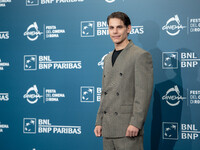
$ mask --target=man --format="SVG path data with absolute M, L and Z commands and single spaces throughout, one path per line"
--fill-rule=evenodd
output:
M 150 54 L 146 51 L 134 45 L 132 41 L 128 39 L 128 35 L 131 30 L 131 22 L 129 18 L 125 13 L 121 12 L 115 12 L 108 16 L 107 20 L 109 31 L 110 37 L 115 45 L 115 50 L 111 52 L 105 57 L 104 62 L 104 66 L 102 84 L 102 90 L 100 106 L 97 114 L 96 125 L 94 132 L 97 137 L 103 136 L 103 146 L 104 150 L 143 150 L 143 128 L 147 113 L 152 93 L 153 85 L 153 72 L 152 59 Z

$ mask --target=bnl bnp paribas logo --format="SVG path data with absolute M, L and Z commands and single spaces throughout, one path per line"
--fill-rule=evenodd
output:
M 173 86 L 175 87 L 169 88 L 169 90 L 167 90 L 165 95 L 163 97 L 162 95 L 162 100 L 165 101 L 166 101 L 166 103 L 170 106 L 178 106 L 181 102 L 182 101 L 186 99 L 186 97 L 183 97 L 181 94 L 179 89 L 177 85 Z
M 23 121 L 23 133 L 26 134 L 34 134 L 38 133 L 49 134 L 77 134 L 77 135 L 81 134 L 81 126 L 74 126 L 58 125 L 52 125 L 52 122 L 51 124 L 50 119 L 44 119 L 28 118 L 24 118 Z
M 108 21 L 96 21 L 96 24 L 95 21 L 81 21 L 81 27 L 80 32 L 81 30 L 81 35 L 79 36 L 84 37 L 95 37 L 95 35 L 98 36 L 104 36 L 109 35 L 108 27 L 107 22 Z M 130 34 L 130 35 L 133 34 L 143 34 L 144 32 L 144 27 L 142 26 L 132 26 L 132 28 Z
M 27 71 L 34 71 L 38 69 L 41 70 L 51 70 L 49 69 L 57 70 L 74 69 L 80 69 L 82 68 L 82 64 L 81 61 L 58 61 L 52 60 L 50 56 L 38 56 L 38 58 L 37 59 L 37 55 L 24 55 L 24 70 Z
M 39 29 L 37 22 L 33 22 L 33 24 L 29 25 L 27 29 L 24 33 L 23 35 L 27 37 L 27 39 L 31 41 L 36 41 L 43 33 L 43 37 L 44 41 L 46 39 L 59 38 L 61 34 L 62 34 L 66 33 L 65 29 L 58 29 L 56 25 L 45 25 L 44 23 L 43 28 L 43 30 L 42 30 L 43 32 L 40 31 L 41 29 Z
M 180 54 L 180 60 L 178 57 L 178 52 L 162 52 L 162 69 L 178 69 L 179 65 L 182 68 L 193 68 L 197 67 L 198 63 L 199 65 L 200 58 L 198 58 L 196 53 L 192 52 L 179 52 Z M 180 65 L 178 64 L 180 61 Z
M 95 101 L 95 87 L 93 86 L 81 86 L 80 89 L 80 101 L 84 103 L 94 103 Z M 101 87 L 97 87 L 96 90 L 96 101 L 99 102 L 101 98 Z
M 8 3 L 11 3 L 13 1 L 9 0 L 0 0 L 0 7 L 6 7 L 7 2 Z
M 9 39 L 9 31 L 0 31 L 0 40 L 2 40 L 7 39 L 5 40 Z
M 162 28 L 162 30 L 165 30 L 166 31 L 168 35 L 173 36 L 175 36 L 179 34 L 181 30 L 182 30 L 187 27 L 182 25 L 178 16 L 179 15 L 175 15 L 175 16 L 170 18 Z
M 54 4 L 58 4 L 69 3 L 84 2 L 84 0 L 26 0 L 26 6 L 36 6 L 40 4 L 42 5 L 46 5 L 51 4 L 49 5 Z
M 179 127 L 179 123 L 175 122 L 163 122 L 162 125 L 162 138 L 165 140 L 178 140 L 180 137 L 180 139 L 185 140 L 196 140 L 199 136 L 200 133 L 197 128 L 196 124 L 183 124 L 185 123 L 180 124 L 180 125 Z M 181 136 L 179 137 L 179 131 Z M 180 130 L 179 128 L 180 126 Z

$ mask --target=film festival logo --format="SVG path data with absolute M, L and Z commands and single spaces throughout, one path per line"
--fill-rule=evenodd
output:
M 167 101 L 165 102 L 170 106 L 175 106 L 179 105 L 179 103 L 185 99 L 187 98 L 180 95 L 180 91 L 177 85 L 175 85 L 175 86 L 169 89 L 169 91 L 168 89 L 166 93 L 162 98 L 163 101 Z
M 34 24 L 29 25 L 27 29 L 24 33 L 24 37 L 25 36 L 29 39 L 27 40 L 33 41 L 37 40 L 39 37 L 40 36 L 43 34 L 43 38 L 44 40 L 46 39 L 59 38 L 60 36 L 60 34 L 64 34 L 66 33 L 65 29 L 60 29 L 56 27 L 58 26 L 54 25 L 45 25 L 44 23 L 43 28 L 43 32 L 40 32 L 39 28 L 36 22 L 32 23 Z
M 0 120 L 0 133 L 3 133 L 5 129 L 9 129 L 9 125 L 7 124 L 3 124 Z
M 34 104 L 37 103 L 38 100 L 44 96 L 41 96 L 38 92 L 37 86 L 35 85 L 32 86 L 34 87 L 30 87 L 27 91 L 25 95 L 22 97 L 25 98 L 30 104 Z
M 178 140 L 178 123 L 170 122 L 163 122 L 162 126 L 163 134 L 163 139 L 174 140 Z
M 175 36 L 179 34 L 182 29 L 183 31 L 183 29 L 187 27 L 185 26 L 184 26 L 180 23 L 180 19 L 179 19 L 178 15 L 174 15 L 176 16 L 170 18 L 166 23 L 167 24 L 163 26 L 162 29 L 163 30 L 165 30 L 166 31 L 168 35 L 173 36 Z
M 104 62 L 105 57 L 109 54 L 105 54 L 98 63 L 98 66 L 102 66 L 101 67 L 103 70 Z
M 6 68 L 4 67 L 9 67 L 10 66 L 9 62 L 3 62 L 1 58 L 0 59 L 0 71 L 2 71 Z
M 178 52 L 163 52 L 162 55 L 162 69 L 178 69 Z
M 23 133 L 26 134 L 31 134 L 42 133 L 51 134 L 49 133 L 58 134 L 77 134 L 77 135 L 81 134 L 81 126 L 73 126 L 57 125 L 52 125 L 52 122 L 51 124 L 50 119 L 37 119 L 36 121 L 36 118 L 23 118 Z
M 26 31 L 25 33 L 24 31 L 24 36 L 28 36 L 27 37 L 30 41 L 34 41 L 38 39 L 39 36 L 43 34 L 43 32 L 40 32 L 38 26 L 36 22 L 35 22 L 29 26 L 28 27 Z
M 108 3 L 112 3 L 116 1 L 115 0 L 104 0 Z
M 36 85 L 32 85 L 34 86 L 29 88 L 24 96 L 24 97 L 30 104 L 34 104 L 37 103 L 38 100 L 43 97 L 43 103 L 48 102 L 59 102 L 61 98 L 65 98 L 65 94 L 63 93 L 58 93 L 56 89 L 49 89 L 43 88 L 43 96 L 41 96 L 38 92 L 37 86 Z

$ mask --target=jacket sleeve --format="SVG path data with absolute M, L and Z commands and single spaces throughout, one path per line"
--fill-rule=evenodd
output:
M 101 99 L 100 104 L 97 114 L 95 126 L 102 126 L 102 122 L 103 116 L 102 107 L 103 103 L 102 98 L 103 92 L 104 78 L 104 74 L 105 70 L 104 72 L 105 68 L 105 60 L 106 56 L 104 59 L 103 71 L 102 80 L 102 84 Z
M 130 124 L 140 129 L 142 129 L 145 121 L 149 106 L 152 94 L 153 86 L 153 69 L 152 58 L 150 54 L 151 53 L 146 52 L 141 54 L 136 58 L 135 67 L 135 96 L 133 102 L 133 113 L 131 117 Z

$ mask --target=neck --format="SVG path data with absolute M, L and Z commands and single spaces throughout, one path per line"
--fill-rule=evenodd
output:
M 128 44 L 129 42 L 128 38 L 127 40 L 126 38 L 123 42 L 119 43 L 115 43 L 115 47 L 116 51 L 124 49 Z

